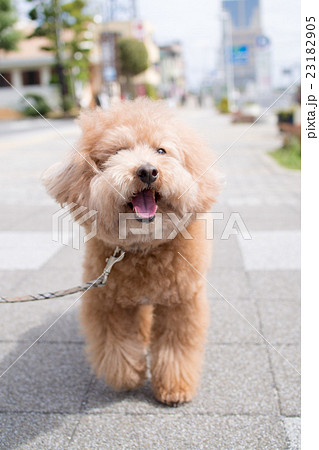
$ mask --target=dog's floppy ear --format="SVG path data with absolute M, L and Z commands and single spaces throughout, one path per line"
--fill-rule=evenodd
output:
M 42 180 L 49 194 L 57 200 L 61 205 L 68 204 L 73 202 L 78 204 L 87 206 L 90 186 L 90 182 L 96 171 L 94 165 L 94 161 L 90 160 L 88 156 L 84 158 L 74 150 L 73 152 L 66 157 L 64 161 L 56 163 L 44 172 Z
M 81 113 L 77 121 L 82 130 L 82 135 L 74 150 L 68 154 L 64 161 L 55 164 L 44 172 L 42 180 L 49 194 L 57 200 L 61 205 L 68 204 L 73 202 L 78 204 L 87 206 L 91 179 L 97 173 L 99 169 L 98 165 L 99 163 L 94 156 L 93 150 L 101 136 L 103 129 L 100 110 L 93 110 L 87 112 Z

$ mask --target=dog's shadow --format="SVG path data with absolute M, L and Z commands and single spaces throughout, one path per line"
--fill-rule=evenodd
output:
M 15 448 L 33 440 L 39 435 L 54 434 L 54 430 L 59 428 L 66 420 L 74 418 L 74 425 L 79 414 L 89 414 L 97 411 L 107 413 L 126 413 L 133 409 L 142 413 L 148 408 L 154 409 L 166 407 L 158 404 L 154 398 L 149 380 L 139 389 L 127 392 L 117 392 L 106 386 L 103 381 L 97 380 L 91 371 L 85 357 L 83 340 L 78 336 L 77 325 L 77 312 L 70 310 L 61 320 L 55 331 L 53 327 L 51 331 L 31 347 L 27 349 L 52 323 L 57 318 L 53 314 L 46 317 L 46 321 L 40 326 L 35 327 L 20 335 L 18 341 L 1 343 L 3 358 L 1 358 L 1 373 L 5 372 L 0 380 L 0 448 Z M 62 330 L 68 324 L 73 324 L 67 331 L 68 341 L 64 335 L 61 341 Z

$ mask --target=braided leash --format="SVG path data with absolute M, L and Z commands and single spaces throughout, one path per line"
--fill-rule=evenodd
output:
M 125 252 L 117 246 L 112 256 L 106 259 L 106 264 L 104 269 L 102 273 L 96 280 L 87 282 L 81 285 L 71 288 L 65 290 L 61 290 L 53 292 L 49 292 L 35 295 L 36 296 L 30 295 L 14 297 L 0 297 L 0 303 L 11 303 L 26 302 L 42 300 L 57 298 L 62 297 L 76 293 L 86 291 L 94 288 L 101 287 L 105 286 L 107 282 L 108 277 L 114 264 L 120 261 L 124 258 Z

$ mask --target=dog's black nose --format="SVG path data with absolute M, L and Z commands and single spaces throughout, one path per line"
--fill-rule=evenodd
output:
M 146 183 L 149 185 L 154 182 L 155 182 L 158 177 L 158 172 L 157 168 L 152 165 L 148 163 L 138 168 L 136 173 L 142 182 Z

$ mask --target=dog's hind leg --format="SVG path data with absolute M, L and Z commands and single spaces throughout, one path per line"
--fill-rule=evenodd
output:
M 163 306 L 157 305 L 154 309 L 153 326 L 151 338 L 151 349 L 152 361 L 151 366 L 152 380 L 155 396 L 160 402 L 173 406 L 190 401 L 195 392 L 199 379 L 202 362 L 204 344 L 208 322 L 208 308 L 205 294 L 201 292 L 190 302 L 169 306 Z
M 144 381 L 146 374 L 146 365 L 145 348 L 140 331 L 140 325 L 141 319 L 139 306 L 135 307 L 123 308 L 115 304 L 109 308 L 103 308 L 100 306 L 105 305 L 105 300 L 93 298 L 97 293 L 89 292 L 82 304 L 81 319 L 86 339 L 88 356 L 98 377 L 104 378 L 107 384 L 118 390 L 127 390 L 135 388 L 141 385 Z

